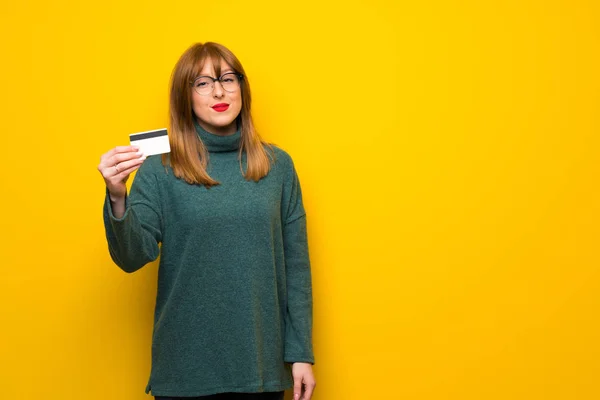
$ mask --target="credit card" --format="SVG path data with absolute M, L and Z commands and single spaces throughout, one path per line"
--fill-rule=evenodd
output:
M 165 153 L 170 153 L 170 148 L 168 135 L 166 127 L 162 129 L 160 129 L 142 132 L 130 134 L 130 144 L 134 146 L 138 146 L 141 152 L 146 156 L 147 156 Z

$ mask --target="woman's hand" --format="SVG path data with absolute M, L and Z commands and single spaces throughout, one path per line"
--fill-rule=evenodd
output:
M 294 383 L 294 395 L 293 400 L 310 400 L 312 396 L 316 384 L 312 369 L 312 365 L 309 363 L 297 362 L 292 364 L 292 372 Z
M 102 175 L 109 192 L 112 201 L 124 200 L 127 193 L 126 182 L 132 172 L 139 168 L 146 158 L 139 150 L 139 148 L 134 146 L 117 146 L 101 156 L 100 164 L 98 165 L 98 169 Z

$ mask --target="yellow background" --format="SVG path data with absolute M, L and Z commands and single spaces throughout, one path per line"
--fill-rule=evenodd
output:
M 5 2 L 0 9 L 2 148 L 2 253 L 0 285 L 0 397 L 8 399 L 143 399 L 150 366 L 150 344 L 157 271 L 156 262 L 131 275 L 123 273 L 109 258 L 102 222 L 103 182 L 96 168 L 102 153 L 117 145 L 128 144 L 128 134 L 167 126 L 167 82 L 177 58 L 192 42 L 213 40 L 227 45 L 243 62 L 252 86 L 256 124 L 265 139 L 277 143 L 293 156 L 302 182 L 308 217 L 314 288 L 315 399 L 600 399 L 600 262 L 599 119 L 599 5 L 593 0 L 486 1 L 474 0 L 406 2 L 371 0 L 336 2 L 309 0 L 295 3 L 264 1 L 193 2 L 189 1 L 81 2 Z

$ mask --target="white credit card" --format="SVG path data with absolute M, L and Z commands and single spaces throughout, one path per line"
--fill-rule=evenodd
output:
M 138 146 L 141 152 L 146 156 L 147 156 L 165 153 L 170 153 L 170 148 L 168 135 L 166 127 L 161 129 L 129 134 L 131 146 Z

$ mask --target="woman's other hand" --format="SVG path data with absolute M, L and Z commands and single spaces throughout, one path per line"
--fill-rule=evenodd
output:
M 300 362 L 292 363 L 292 372 L 294 383 L 294 393 L 293 400 L 311 400 L 316 384 L 312 369 L 312 364 Z

